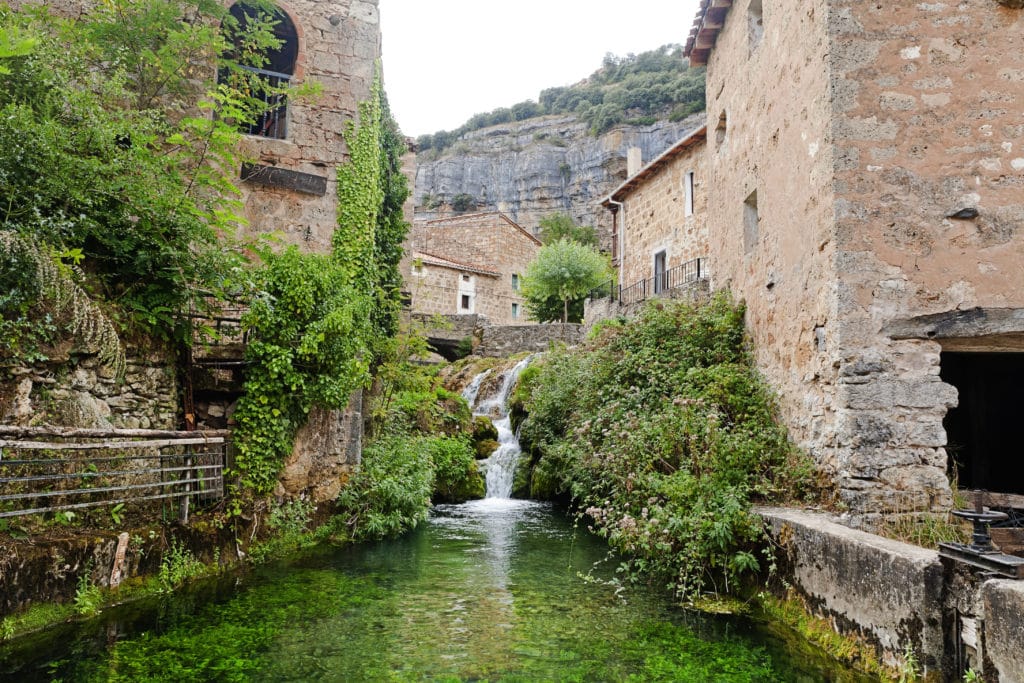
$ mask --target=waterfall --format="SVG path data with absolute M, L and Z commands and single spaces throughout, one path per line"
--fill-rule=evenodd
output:
M 482 383 L 492 371 L 488 370 L 476 376 L 463 392 L 463 396 L 471 406 L 474 415 L 488 416 L 498 433 L 498 448 L 485 460 L 479 464 L 486 477 L 486 498 L 510 498 L 516 468 L 521 451 L 518 440 L 512 430 L 507 401 L 508 397 L 520 374 L 533 358 L 532 354 L 502 373 L 500 386 L 497 392 L 489 396 L 480 396 Z

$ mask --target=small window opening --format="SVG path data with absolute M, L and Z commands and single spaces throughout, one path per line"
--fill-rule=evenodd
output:
M 511 286 L 514 291 L 520 291 L 520 278 L 518 274 L 511 274 Z
M 463 294 L 461 297 L 461 309 L 466 311 L 470 310 L 471 304 L 471 296 L 467 294 Z
M 692 216 L 694 212 L 694 171 L 690 171 L 686 173 L 684 180 L 684 216 Z
M 520 308 L 518 303 L 512 303 L 512 319 L 518 319 L 519 317 Z
M 471 276 L 466 274 L 463 274 L 461 277 L 464 282 L 468 282 L 471 280 Z
M 744 200 L 743 215 L 743 227 L 744 249 L 745 253 L 750 253 L 759 241 L 759 221 L 758 200 L 757 191 L 755 190 Z
M 956 387 L 958 391 L 958 405 L 947 413 L 943 423 L 946 431 L 949 474 L 961 488 L 1024 495 L 1024 455 L 1020 435 L 1021 413 L 1020 392 L 1024 382 L 1024 353 L 942 352 L 940 358 L 940 376 L 943 381 Z
M 667 253 L 664 249 L 654 254 L 654 292 L 657 294 L 667 291 Z
M 762 0 L 751 0 L 748 9 L 748 27 L 749 49 L 751 54 L 755 51 L 760 44 L 764 35 Z
M 275 8 L 270 11 L 240 2 L 231 6 L 229 13 L 237 22 L 237 34 L 234 40 L 235 48 L 230 57 L 238 62 L 241 72 L 236 75 L 246 81 L 242 86 L 256 101 L 259 112 L 254 121 L 240 126 L 241 133 L 283 140 L 287 134 L 287 97 L 285 92 L 294 76 L 298 55 L 298 31 L 286 12 Z M 276 48 L 269 48 L 258 54 L 251 53 L 245 49 L 247 27 L 259 20 L 273 24 L 272 33 L 280 43 Z M 223 69 L 219 75 L 222 80 L 229 74 Z
M 716 146 L 720 151 L 725 142 L 727 130 L 727 113 L 723 110 L 720 114 L 715 134 Z

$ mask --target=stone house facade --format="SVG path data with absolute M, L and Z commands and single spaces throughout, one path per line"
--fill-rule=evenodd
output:
M 618 267 L 619 283 L 623 288 L 631 288 L 642 281 L 650 280 L 652 293 L 659 293 L 671 284 L 671 273 L 689 262 L 706 257 L 708 250 L 706 173 L 705 164 L 706 127 L 701 127 L 678 142 L 630 177 L 601 202 L 612 214 L 613 263 Z
M 407 239 L 403 275 L 412 300 L 412 313 L 473 314 L 485 316 L 490 324 L 526 324 L 525 300 L 520 290 L 520 283 L 528 265 L 535 259 L 541 243 L 530 233 L 500 212 L 468 214 L 414 224 Z
M 868 3 L 857 0 L 703 0 L 685 51 L 692 65 L 707 64 L 708 143 L 705 154 L 708 241 L 714 288 L 726 288 L 745 303 L 759 367 L 780 394 L 782 415 L 793 437 L 832 478 L 854 524 L 871 525 L 881 513 L 949 510 L 953 475 L 964 486 L 1024 495 L 1024 454 L 1015 433 L 1019 387 L 1024 380 L 1024 11 L 1012 0 L 967 0 L 956 3 Z
M 279 233 L 287 244 L 295 244 L 308 251 L 329 252 L 337 217 L 337 167 L 348 159 L 343 133 L 347 123 L 358 120 L 358 104 L 369 99 L 381 50 L 380 20 L 377 0 L 342 0 L 328 3 L 321 0 L 290 0 L 274 3 L 281 11 L 278 33 L 285 43 L 264 70 L 296 84 L 313 82 L 321 85 L 320 94 L 303 101 L 292 102 L 259 123 L 243 140 L 243 152 L 253 160 L 242 168 L 240 187 L 250 234 Z

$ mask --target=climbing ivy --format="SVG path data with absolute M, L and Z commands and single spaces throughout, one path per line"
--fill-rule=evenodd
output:
M 344 132 L 349 151 L 349 162 L 338 169 L 338 214 L 331 255 L 305 254 L 292 247 L 280 253 L 262 253 L 263 267 L 254 274 L 252 305 L 242 322 L 251 339 L 245 354 L 249 365 L 244 395 L 235 414 L 238 453 L 236 461 L 244 488 L 259 495 L 271 491 L 282 464 L 292 450 L 295 434 L 315 405 L 332 410 L 345 407 L 353 390 L 367 383 L 371 364 L 381 342 L 393 333 L 397 306 L 398 263 L 407 226 L 400 212 L 408 192 L 406 178 L 400 173 L 401 137 L 390 115 L 378 76 L 369 99 L 360 105 L 359 125 L 351 121 Z

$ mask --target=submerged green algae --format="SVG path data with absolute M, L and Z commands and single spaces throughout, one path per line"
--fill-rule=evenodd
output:
M 399 540 L 349 548 L 321 548 L 289 563 L 271 564 L 247 575 L 206 582 L 189 591 L 107 613 L 89 623 L 42 634 L 29 643 L 14 642 L 0 650 L 0 676 L 11 680 L 118 681 L 723 681 L 776 681 L 865 680 L 802 654 L 795 661 L 745 619 L 701 615 L 672 608 L 660 591 L 621 587 L 615 580 L 614 561 L 605 561 L 607 548 L 547 506 L 519 501 L 484 501 L 458 506 L 441 506 L 423 528 Z

